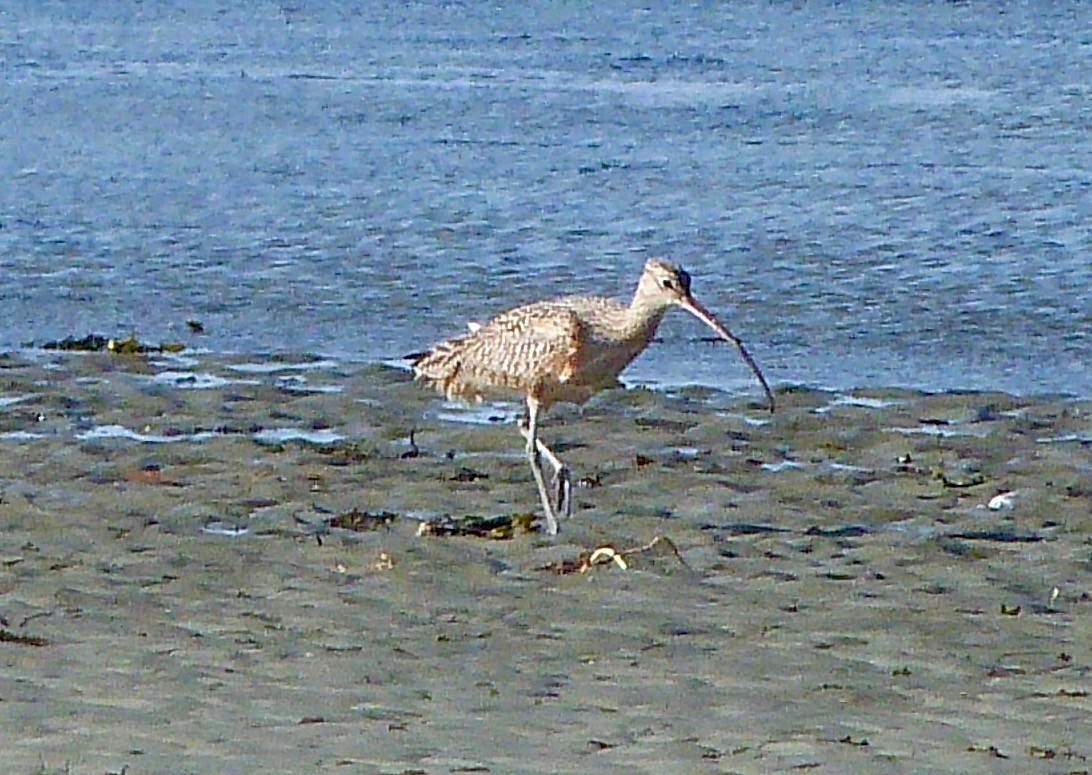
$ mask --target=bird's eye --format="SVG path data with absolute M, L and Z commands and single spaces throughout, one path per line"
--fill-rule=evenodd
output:
M 668 279 L 662 280 L 662 287 L 667 290 L 674 290 L 675 286 L 673 282 Z

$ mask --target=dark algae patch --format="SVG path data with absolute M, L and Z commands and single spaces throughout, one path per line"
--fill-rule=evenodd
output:
M 35 647 L 44 647 L 49 645 L 49 641 L 41 637 L 18 634 L 4 628 L 0 628 L 0 643 L 7 643 Z
M 42 349 L 72 352 L 104 352 L 122 355 L 143 354 L 177 353 L 182 352 L 185 348 L 183 344 L 175 342 L 156 344 L 151 344 L 140 341 L 134 336 L 119 338 L 112 338 L 96 334 L 90 334 L 81 338 L 70 337 L 60 340 L 48 342 L 42 345 Z
M 503 541 L 534 532 L 537 528 L 535 515 L 528 513 L 513 514 L 487 517 L 476 515 L 453 516 L 449 515 L 423 520 L 418 528 L 418 535 L 440 537 L 469 537 Z
M 380 512 L 368 512 L 357 509 L 353 509 L 328 519 L 326 522 L 329 527 L 350 530 L 356 532 L 366 532 L 388 527 L 398 518 L 398 514 L 386 511 Z

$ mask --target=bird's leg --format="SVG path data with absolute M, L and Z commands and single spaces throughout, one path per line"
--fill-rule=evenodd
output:
M 571 516 L 571 478 L 569 468 L 563 463 L 556 456 L 540 439 L 536 439 L 536 445 L 540 453 L 544 456 L 554 469 L 554 481 L 557 489 L 556 496 L 556 505 L 558 513 L 567 518 Z
M 559 531 L 559 527 L 550 496 L 547 489 L 543 472 L 539 463 L 535 458 L 536 456 L 532 452 L 531 459 L 532 469 L 539 492 L 545 515 L 547 531 L 550 535 L 556 535 Z
M 542 440 L 537 437 L 537 425 L 538 403 L 534 402 L 533 412 L 529 400 L 529 422 L 527 427 L 520 426 L 520 431 L 528 443 L 528 451 L 530 455 L 532 440 L 536 451 L 541 457 L 545 457 L 554 470 L 554 482 L 556 489 L 554 504 L 555 513 L 562 514 L 567 518 L 571 516 L 571 477 L 569 469 L 548 447 Z
M 539 457 L 539 449 L 540 443 L 537 438 L 537 417 L 539 406 L 538 402 L 529 397 L 527 401 L 528 409 L 528 427 L 520 430 L 528 441 L 526 449 L 539 492 L 546 519 L 547 532 L 552 535 L 556 535 L 559 531 L 556 513 L 547 489 Z
M 538 454 L 550 464 L 554 471 L 554 480 L 556 488 L 556 509 L 559 515 L 563 515 L 567 518 L 571 516 L 571 476 L 569 468 L 551 451 L 543 441 L 535 436 L 534 443 Z M 531 438 L 529 429 L 521 426 L 519 431 L 529 443 Z

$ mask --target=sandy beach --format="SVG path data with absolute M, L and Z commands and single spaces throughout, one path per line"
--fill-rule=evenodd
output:
M 541 433 L 574 470 L 574 512 L 555 539 L 525 527 L 538 502 L 510 405 L 450 406 L 398 369 L 300 358 L 35 352 L 0 357 L 0 768 L 9 773 L 632 773 L 911 772 L 1086 773 L 1092 761 L 1092 401 L 979 393 L 931 395 L 895 390 L 848 394 L 782 388 L 774 417 L 754 402 L 703 388 L 616 391 L 548 414 Z M 443 517 L 517 518 L 493 536 L 443 536 Z

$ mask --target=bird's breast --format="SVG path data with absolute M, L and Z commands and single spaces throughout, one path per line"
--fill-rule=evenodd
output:
M 654 327 L 650 330 L 638 329 L 624 332 L 612 331 L 605 333 L 590 331 L 574 362 L 570 382 L 586 384 L 612 384 L 618 376 L 647 346 L 654 332 Z

